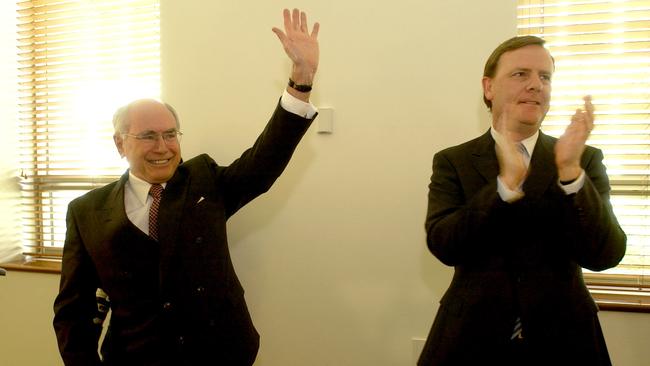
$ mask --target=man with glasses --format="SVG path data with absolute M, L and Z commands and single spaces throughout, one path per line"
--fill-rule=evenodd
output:
M 319 61 L 318 22 L 309 33 L 305 12 L 284 10 L 284 30 L 273 29 L 293 63 L 290 81 L 270 121 L 253 146 L 228 167 L 221 167 L 205 154 L 183 162 L 181 158 L 179 117 L 171 106 L 152 100 L 138 100 L 118 110 L 114 118 L 114 142 L 121 156 L 127 159 L 130 169 L 116 182 L 92 191 L 69 203 L 60 290 L 54 304 L 54 324 L 62 357 L 66 365 L 197 365 L 201 364 L 250 365 L 254 362 L 259 344 L 259 336 L 253 325 L 244 300 L 243 291 L 230 260 L 226 235 L 226 220 L 252 199 L 268 190 L 287 165 L 296 146 L 316 115 L 316 109 L 309 102 L 311 86 Z M 103 363 L 99 357 L 97 350 L 107 303 L 111 308 L 110 325 L 102 346 Z

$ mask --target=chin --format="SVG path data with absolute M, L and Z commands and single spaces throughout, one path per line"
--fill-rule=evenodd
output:
M 538 119 L 527 119 L 529 120 L 525 120 L 521 121 L 522 123 L 528 126 L 536 126 L 540 124 L 540 120 Z
M 169 172 L 162 173 L 160 172 L 156 174 L 150 174 L 149 176 L 151 180 L 150 183 L 161 183 L 165 182 L 169 180 L 173 174 Z
M 520 123 L 527 125 L 539 125 L 543 119 L 544 116 L 538 113 L 534 113 L 536 114 L 532 114 L 522 115 L 519 119 Z

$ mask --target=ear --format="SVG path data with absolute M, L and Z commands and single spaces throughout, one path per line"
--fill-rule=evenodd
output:
M 485 75 L 482 79 L 482 84 L 484 95 L 487 100 L 492 101 L 494 94 L 493 95 L 492 84 L 492 79 L 486 76 Z
M 124 150 L 123 143 L 124 142 L 122 136 L 117 133 L 113 135 L 113 139 L 118 152 L 122 158 L 125 156 Z

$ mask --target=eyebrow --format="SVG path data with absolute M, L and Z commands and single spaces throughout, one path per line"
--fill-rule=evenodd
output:
M 514 73 L 523 72 L 527 74 L 531 74 L 533 70 L 529 68 L 517 67 L 510 70 L 506 75 L 511 78 Z M 544 70 L 540 70 L 538 74 L 541 77 L 545 77 L 549 79 L 547 80 L 551 80 L 553 76 L 553 71 Z
M 511 72 L 522 71 L 528 72 L 532 72 L 533 70 L 529 68 L 517 67 L 513 69 L 512 68 Z M 540 72 L 541 74 L 545 74 L 552 75 L 553 73 L 553 71 L 545 70 L 541 70 Z
M 159 132 L 152 130 L 146 130 L 136 134 L 138 135 L 155 134 Z M 159 133 L 163 133 L 174 132 L 178 130 L 175 128 L 170 128 Z

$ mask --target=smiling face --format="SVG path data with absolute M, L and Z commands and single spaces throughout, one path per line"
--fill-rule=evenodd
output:
M 483 77 L 483 83 L 484 97 L 492 103 L 493 125 L 498 129 L 496 122 L 503 118 L 506 122 L 505 128 L 523 138 L 533 135 L 539 128 L 545 116 L 549 109 L 551 88 L 551 78 L 553 71 L 553 61 L 548 51 L 540 45 L 530 45 L 503 53 L 500 58 L 494 77 Z
M 131 104 L 126 116 L 128 131 L 123 131 L 114 135 L 115 144 L 121 156 L 126 157 L 132 174 L 150 183 L 164 183 L 172 177 L 181 159 L 179 142 L 175 139 L 167 143 L 161 136 L 155 142 L 138 139 L 132 135 L 140 135 L 152 133 L 161 133 L 178 129 L 174 116 L 164 104 L 151 100 L 144 100 Z M 126 133 L 133 136 L 122 135 Z

